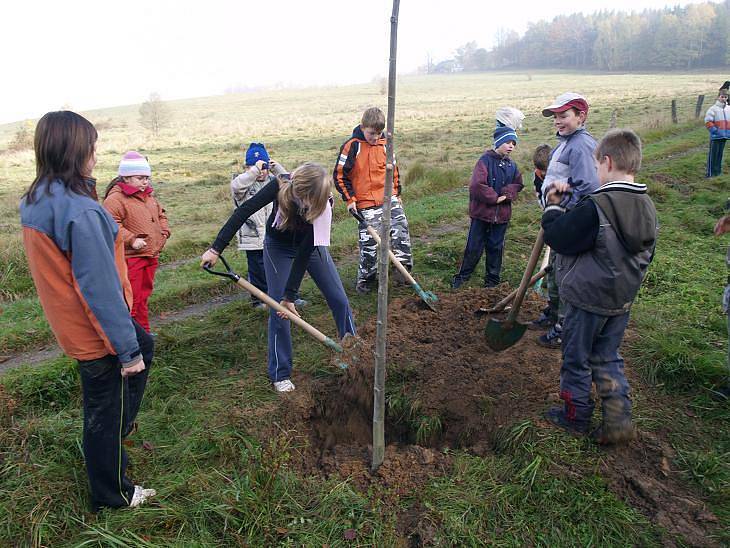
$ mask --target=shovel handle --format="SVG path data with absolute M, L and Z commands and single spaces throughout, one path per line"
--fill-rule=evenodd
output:
M 502 311 L 509 303 L 513 301 L 518 291 L 517 289 L 511 292 L 504 298 L 492 307 L 493 308 L 488 309 L 488 313 L 493 313 Z M 539 280 L 545 277 L 549 269 L 546 267 L 537 272 L 534 276 L 530 279 L 528 287 L 532 286 Z
M 389 259 L 394 266 L 404 277 L 410 285 L 417 286 L 417 283 L 410 273 L 397 258 L 393 252 L 389 248 Z M 366 225 L 368 232 L 375 241 L 377 245 L 380 245 L 381 240 L 376 230 L 371 225 Z M 365 218 L 356 210 L 350 210 L 350 212 L 355 219 L 362 223 L 366 223 Z
M 544 244 L 544 230 L 540 228 L 534 245 L 519 287 L 512 307 L 503 325 L 507 328 L 511 327 L 515 321 L 524 298 L 527 291 L 531 276 L 540 258 L 540 254 Z
M 344 351 L 339 344 L 296 315 L 291 312 L 258 288 L 232 270 L 227 262 L 221 254 L 219 257 L 226 269 L 226 272 L 222 272 L 213 270 L 209 263 L 203 264 L 203 269 L 210 274 L 226 277 L 232 280 L 251 294 L 266 304 L 272 309 L 285 315 L 289 320 L 297 325 L 308 333 L 314 338 L 329 347 L 338 352 Z

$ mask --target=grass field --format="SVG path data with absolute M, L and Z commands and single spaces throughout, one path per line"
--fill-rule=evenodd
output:
M 131 447 L 132 473 L 159 490 L 159 503 L 133 512 L 89 514 L 80 448 L 81 427 L 79 379 L 71 361 L 63 358 L 8 373 L 0 378 L 0 545 L 136 545 L 140 546 L 239 545 L 409 545 L 403 516 L 417 512 L 418 522 L 432 531 L 431 541 L 442 544 L 658 545 L 671 539 L 661 522 L 609 491 L 600 470 L 604 456 L 597 449 L 537 424 L 514 424 L 512 434 L 485 455 L 440 447 L 452 461 L 447 471 L 409 496 L 395 496 L 376 484 L 364 492 L 348 477 L 306 473 L 293 464 L 301 450 L 302 438 L 274 419 L 281 404 L 264 377 L 266 321 L 240 301 L 199 318 L 173 323 L 159 330 L 157 361 L 139 420 L 150 449 Z M 445 294 L 465 242 L 466 183 L 474 162 L 490 141 L 495 108 L 509 103 L 528 114 L 515 157 L 522 171 L 529 175 L 531 152 L 538 143 L 552 142 L 551 122 L 538 114 L 541 107 L 567 88 L 585 93 L 592 104 L 588 127 L 600 137 L 615 110 L 619 125 L 638 129 L 644 142 L 645 161 L 640 180 L 648 183 L 660 214 L 661 232 L 656 258 L 633 312 L 632 334 L 624 349 L 642 384 L 636 395 L 639 427 L 667 439 L 675 451 L 671 471 L 718 519 L 706 545 L 730 543 L 730 444 L 728 404 L 712 400 L 712 388 L 722 380 L 728 338 L 719 298 L 726 274 L 724 256 L 727 242 L 710 234 L 730 191 L 730 176 L 704 180 L 706 129 L 693 117 L 696 95 L 715 88 L 718 74 L 605 75 L 538 72 L 402 78 L 399 83 L 396 151 L 405 179 L 404 198 L 415 241 L 416 271 L 423 285 Z M 166 314 L 233 288 L 200 272 L 194 262 L 230 212 L 227 181 L 241 160 L 241 145 L 261 140 L 286 167 L 311 159 L 330 166 L 365 106 L 386 104 L 376 84 L 364 86 L 245 94 L 172 102 L 173 126 L 155 140 L 138 127 L 136 105 L 86 113 L 100 127 L 98 179 L 105 187 L 123 151 L 138 148 L 150 157 L 158 196 L 168 210 L 173 236 L 161 260 L 174 265 L 159 274 L 151 310 Z M 0 154 L 0 355 L 11 355 L 47 344 L 52 338 L 38 305 L 21 250 L 16 201 L 34 175 L 31 151 Z M 527 186 L 515 208 L 504 263 L 504 278 L 516 285 L 536 231 L 539 214 Z M 360 325 L 373 321 L 375 299 L 353 295 L 355 229 L 340 207 L 336 215 L 332 247 Z M 323 350 L 297 333 L 295 373 L 316 379 L 331 375 Z M 304 296 L 313 302 L 306 316 L 325 332 L 332 332 L 331 320 L 311 282 L 304 283 Z M 0 147 L 10 142 L 18 125 L 0 126 Z M 669 102 L 678 99 L 680 124 L 670 124 Z M 593 470 L 579 475 L 562 473 L 567 469 Z

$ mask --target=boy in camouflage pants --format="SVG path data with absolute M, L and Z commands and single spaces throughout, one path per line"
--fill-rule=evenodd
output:
M 371 107 L 363 113 L 361 124 L 354 129 L 351 138 L 342 145 L 333 176 L 337 189 L 346 203 L 348 210 L 358 210 L 366 222 L 359 224 L 359 261 L 356 288 L 357 292 L 363 294 L 370 292 L 376 283 L 377 265 L 377 244 L 367 231 L 367 225 L 371 226 L 379 233 L 382 222 L 386 164 L 385 138 L 383 132 L 385 125 L 385 115 L 379 108 Z M 400 198 L 401 190 L 398 167 L 394 165 L 393 186 L 391 201 L 391 249 L 400 263 L 411 271 L 413 264 L 408 223 Z

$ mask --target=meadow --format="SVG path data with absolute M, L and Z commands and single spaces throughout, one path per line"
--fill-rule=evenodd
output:
M 79 379 L 71 360 L 60 358 L 11 371 L 0 377 L 0 544 L 42 546 L 338 545 L 499 544 L 631 545 L 698 544 L 697 538 L 682 537 L 655 514 L 610 490 L 601 466 L 609 458 L 599 449 L 547 427 L 538 417 L 505 426 L 494 445 L 481 455 L 462 447 L 431 446 L 449 461 L 442 471 L 408 494 L 390 492 L 388 486 L 374 480 L 365 490 L 345 472 L 324 475 L 298 464 L 312 442 L 281 419 L 286 402 L 271 392 L 264 374 L 266 322 L 243 301 L 222 305 L 202 316 L 167 324 L 158 331 L 158 358 L 140 418 L 145 442 L 130 448 L 133 471 L 161 493 L 157 503 L 133 512 L 88 513 L 80 446 L 81 428 Z M 531 194 L 531 152 L 538 143 L 553 142 L 551 122 L 539 110 L 566 88 L 584 93 L 592 103 L 588 127 L 596 137 L 604 133 L 614 116 L 618 125 L 636 129 L 643 136 L 645 159 L 640 181 L 647 182 L 660 214 L 661 232 L 656 258 L 633 312 L 632 333 L 623 348 L 636 380 L 637 424 L 672 447 L 668 474 L 702 504 L 708 517 L 700 545 L 730 543 L 730 444 L 728 404 L 713 399 L 713 389 L 723 380 L 727 335 L 719 299 L 726 275 L 724 256 L 727 242 L 710 234 L 730 191 L 729 175 L 705 180 L 706 131 L 693 112 L 698 93 L 710 94 L 724 78 L 717 74 L 584 74 L 549 72 L 403 77 L 398 82 L 395 150 L 405 183 L 404 199 L 415 242 L 416 272 L 423 286 L 445 295 L 465 243 L 468 176 L 479 154 L 490 144 L 496 108 L 511 104 L 527 114 L 515 157 L 527 180 L 508 235 L 503 277 L 515 286 L 536 233 L 539 213 Z M 169 102 L 173 123 L 156 138 L 139 127 L 137 105 L 83 113 L 99 127 L 97 179 L 101 188 L 113 177 L 120 155 L 133 148 L 149 156 L 157 195 L 168 211 L 173 236 L 165 250 L 151 307 L 154 316 L 168 315 L 238 289 L 202 273 L 195 262 L 231 211 L 228 181 L 240 168 L 242 149 L 251 141 L 265 142 L 273 157 L 290 168 L 310 159 L 331 167 L 365 106 L 386 104 L 379 85 L 261 92 Z M 0 355 L 8 357 L 47 346 L 53 339 L 38 304 L 22 253 L 16 203 L 34 174 L 32 151 L 0 153 Z M 374 298 L 354 295 L 355 227 L 339 206 L 335 217 L 332 248 L 360 325 L 374 322 Z M 323 349 L 297 333 L 295 373 L 314 382 L 334 376 Z M 332 332 L 331 319 L 310 280 L 302 291 L 312 303 L 305 315 L 325 332 Z M 0 125 L 0 150 L 8 146 L 20 124 Z M 677 99 L 681 123 L 670 123 L 670 100 Z M 407 389 L 395 374 L 388 382 L 392 395 Z M 399 413 L 399 399 L 389 398 L 389 414 Z M 245 262 L 231 250 L 228 254 L 240 268 Z M 407 299 L 407 289 L 396 289 L 394 297 Z

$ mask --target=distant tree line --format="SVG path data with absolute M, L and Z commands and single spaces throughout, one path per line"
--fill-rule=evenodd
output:
M 481 47 L 474 41 L 465 44 L 457 49 L 453 58 L 436 62 L 429 57 L 421 72 L 434 73 L 516 68 L 577 68 L 616 71 L 655 69 L 687 69 L 730 65 L 730 0 L 719 3 L 706 3 L 629 13 L 612 11 L 603 11 L 590 15 L 576 14 L 556 16 L 552 21 L 533 22 L 521 38 L 515 31 L 501 29 L 497 34 L 494 48 L 490 50 Z

